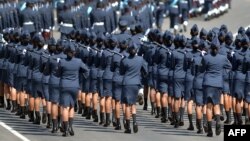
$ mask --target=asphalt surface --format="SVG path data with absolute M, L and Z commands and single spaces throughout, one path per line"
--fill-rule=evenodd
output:
M 186 130 L 188 125 L 187 115 L 185 113 L 185 125 L 177 129 L 173 128 L 169 123 L 160 123 L 160 119 L 155 119 L 154 116 L 150 115 L 150 111 L 143 111 L 139 105 L 137 114 L 138 116 L 137 120 L 139 125 L 139 132 L 136 134 L 123 134 L 124 130 L 116 131 L 111 126 L 106 128 L 98 125 L 97 123 L 93 123 L 91 120 L 87 120 L 77 114 L 74 123 L 75 136 L 65 138 L 61 137 L 61 133 L 53 134 L 49 131 L 52 129 L 46 129 L 46 125 L 34 125 L 28 122 L 28 119 L 20 119 L 13 114 L 0 108 L 0 121 L 19 133 L 31 141 L 52 141 L 56 140 L 65 141 L 81 141 L 85 140 L 90 141 L 109 141 L 113 140 L 126 141 L 130 140 L 131 141 L 151 141 L 155 140 L 160 141 L 183 141 L 187 140 L 198 141 L 223 141 L 223 133 L 219 136 L 215 136 L 211 138 L 206 137 L 206 134 L 201 135 L 197 135 L 195 131 L 190 131 Z M 209 21 L 204 21 L 203 17 L 199 17 L 190 19 L 188 27 L 188 32 L 184 33 L 188 38 L 190 29 L 193 24 L 197 24 L 200 29 L 203 27 L 208 30 L 215 26 L 220 27 L 220 25 L 225 24 L 229 27 L 227 28 L 235 34 L 240 26 L 246 27 L 246 26 L 250 25 L 250 17 L 249 10 L 250 0 L 242 0 L 238 1 L 234 0 L 232 2 L 232 9 L 228 10 L 230 11 L 224 15 Z M 25 139 L 21 139 L 5 128 L 0 124 L 0 141 L 6 141 L 4 140 L 13 141 L 20 141 Z M 169 21 L 167 18 L 164 22 L 163 30 L 168 29 L 169 25 Z M 59 34 L 55 31 L 54 37 L 58 38 Z M 195 114 L 193 118 L 195 122 Z

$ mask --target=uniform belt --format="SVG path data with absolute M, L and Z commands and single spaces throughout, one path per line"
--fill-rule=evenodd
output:
M 65 23 L 64 23 L 60 25 L 63 25 L 61 26 L 68 27 L 73 27 L 73 24 Z
M 23 25 L 33 25 L 35 23 L 31 22 L 24 22 Z
M 96 22 L 92 25 L 97 26 L 103 26 L 104 24 L 104 22 Z

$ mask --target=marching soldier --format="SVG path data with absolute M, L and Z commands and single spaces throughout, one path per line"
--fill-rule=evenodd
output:
M 35 34 L 33 33 L 37 31 L 37 30 L 36 26 L 39 21 L 37 20 L 38 16 L 34 10 L 33 11 L 34 7 L 34 2 L 32 0 L 28 0 L 26 4 L 26 8 L 20 13 L 20 24 L 23 30 L 23 31 L 27 31 L 33 35 Z
M 107 28 L 105 27 L 108 27 L 109 22 L 107 22 L 108 18 L 107 19 L 107 14 L 104 9 L 104 3 L 99 1 L 100 2 L 97 2 L 96 6 L 96 10 L 92 11 L 90 14 L 90 21 L 91 27 L 96 34 L 100 34 L 99 33 L 103 34 L 107 32 Z
M 26 89 L 27 85 L 27 78 L 26 80 L 27 75 L 27 71 L 28 67 L 26 66 L 25 65 L 26 54 L 28 50 L 28 48 L 31 48 L 31 45 L 29 44 L 30 38 L 31 40 L 30 33 L 24 31 L 21 36 L 21 44 L 17 49 L 17 56 L 16 61 L 17 69 L 17 73 L 16 77 L 17 77 L 16 81 L 18 82 L 16 88 L 19 95 L 21 109 L 21 113 L 20 118 L 25 118 L 25 114 L 24 111 L 25 107 L 25 103 L 27 99 Z
M 32 71 L 32 96 L 34 99 L 35 106 L 34 104 L 34 106 L 36 118 L 34 122 L 34 124 L 40 124 L 41 119 L 40 112 L 40 106 L 41 98 L 44 98 L 42 94 L 42 81 L 41 83 L 42 78 L 42 74 L 40 70 L 40 58 L 42 54 L 43 56 L 44 51 L 43 47 L 45 43 L 45 42 L 44 38 L 40 35 L 38 35 L 36 45 L 37 45 L 37 49 L 33 51 L 33 52 L 31 55 L 31 61 L 29 62 L 29 66 Z M 42 108 L 45 110 L 47 109 Z
M 241 47 L 242 47 L 241 51 L 235 53 L 234 57 L 233 58 L 233 71 L 235 71 L 234 74 L 234 88 L 233 95 L 235 96 L 236 100 L 236 116 L 237 114 L 236 121 L 236 125 L 241 125 L 243 124 L 242 117 L 242 106 L 240 106 L 244 103 L 242 103 L 245 97 L 244 98 L 245 83 L 246 73 L 245 75 L 242 71 L 243 67 L 243 62 L 245 57 L 248 52 L 248 48 L 249 40 L 247 36 L 245 34 L 242 38 L 241 43 Z
M 119 72 L 120 67 L 120 63 L 122 60 L 124 58 L 128 56 L 127 50 L 126 50 L 128 45 L 128 41 L 126 40 L 121 41 L 123 42 L 119 42 L 119 47 L 120 51 L 115 53 L 114 54 L 112 58 L 111 69 L 111 70 L 114 74 L 113 73 L 112 84 L 112 96 L 115 101 L 115 113 L 116 125 L 115 130 L 121 130 L 120 117 L 120 105 L 124 103 L 121 103 L 122 99 L 122 83 L 123 77 Z M 124 106 L 122 106 L 122 107 L 123 111 L 123 116 L 125 112 Z
M 136 100 L 140 85 L 141 81 L 140 79 L 140 75 L 147 75 L 147 64 L 143 59 L 142 57 L 138 56 L 136 56 L 137 48 L 136 44 L 133 44 L 128 48 L 129 56 L 122 60 L 120 68 L 120 74 L 125 76 L 123 77 L 122 96 L 122 102 L 125 103 L 126 108 L 125 111 L 126 124 L 125 129 L 125 133 L 131 133 L 130 122 L 131 114 L 132 112 L 133 125 L 133 129 L 134 133 L 138 133 L 138 124 L 136 118 Z
M 59 31 L 61 32 L 61 39 L 66 39 L 66 36 L 74 30 L 74 17 L 72 12 L 70 11 L 71 5 L 67 4 L 64 4 L 64 10 L 61 12 L 60 13 L 58 16 L 58 22 L 60 25 Z
M 66 56 L 63 52 L 63 46 L 61 41 L 58 41 L 56 45 L 56 49 L 53 54 L 55 54 L 50 56 L 48 62 L 46 63 L 45 72 L 46 75 L 50 75 L 49 80 L 49 100 L 52 104 L 51 107 L 52 125 L 52 133 L 56 133 L 60 124 L 60 116 L 58 113 L 59 111 L 58 106 L 59 108 L 60 96 L 60 90 L 59 85 L 60 79 L 58 75 L 57 74 L 58 64 L 61 59 L 65 59 L 66 57 Z
M 210 48 L 211 48 L 210 54 L 207 55 L 203 57 L 202 64 L 205 69 L 205 72 L 203 80 L 203 86 L 205 97 L 205 103 L 207 107 L 206 114 L 207 112 L 208 130 L 207 136 L 210 137 L 214 136 L 213 135 L 212 126 L 212 114 L 214 110 L 214 116 L 215 114 L 216 124 L 216 135 L 220 135 L 221 131 L 220 114 L 220 109 L 219 105 L 220 101 L 220 95 L 221 95 L 220 91 L 223 87 L 223 69 L 231 69 L 232 66 L 227 57 L 222 55 L 218 54 L 219 47 L 220 45 L 218 39 L 216 38 L 218 37 L 214 38 Z M 216 77 L 213 76 L 216 75 Z
M 193 83 L 193 85 L 194 101 L 196 105 L 196 123 L 198 131 L 196 132 L 199 134 L 203 134 L 203 127 L 206 133 L 207 131 L 207 127 L 205 122 L 206 120 L 203 121 L 204 123 L 202 128 L 202 116 L 203 116 L 203 119 L 206 119 L 205 115 L 203 115 L 201 114 L 203 113 L 202 110 L 204 110 L 204 96 L 202 84 L 204 75 L 204 69 L 202 66 L 202 58 L 205 54 L 204 55 L 200 53 L 198 54 L 200 55 L 195 56 L 192 61 L 191 64 L 191 72 L 194 76 Z M 200 43 L 198 38 L 197 38 L 192 41 L 193 49 L 194 50 L 196 51 L 201 50 L 201 51 L 205 49 L 204 46 L 204 42 L 200 41 Z
M 72 127 L 74 115 L 74 106 L 77 99 L 77 96 L 79 88 L 79 71 L 87 76 L 88 76 L 89 70 L 88 68 L 80 59 L 74 58 L 75 48 L 73 44 L 69 44 L 66 49 L 66 53 L 67 57 L 68 58 L 60 60 L 58 67 L 58 74 L 60 78 L 60 87 L 61 91 L 60 98 L 60 106 L 62 107 L 63 127 L 64 131 L 62 135 L 62 136 L 66 137 L 69 133 L 72 137 L 74 134 L 73 127 Z
M 49 34 L 54 34 L 50 32 L 53 30 L 54 26 L 54 16 L 52 4 L 48 1 L 44 1 L 43 4 L 42 8 L 40 8 L 41 20 L 41 29 L 42 27 L 41 31 L 43 36 L 45 40 L 45 41 L 49 41 L 47 40 L 52 36 Z
M 250 80 L 249 82 L 250 78 L 250 60 L 249 45 L 249 41 L 248 44 L 244 45 L 249 47 L 244 47 L 247 48 L 248 48 L 248 52 L 245 57 L 244 62 L 243 72 L 247 75 L 246 76 L 245 83 L 246 81 L 245 90 L 245 101 L 247 104 L 247 109 L 245 110 L 249 110 L 245 113 L 249 113 L 245 115 L 247 120 L 246 120 L 245 124 L 248 125 L 250 124 L 250 105 L 249 107 L 250 100 L 249 102 L 250 97 L 249 92 L 250 94 L 250 84 L 249 86 L 250 82 L 249 84 Z

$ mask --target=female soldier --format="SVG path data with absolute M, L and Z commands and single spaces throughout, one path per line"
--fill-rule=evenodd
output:
M 27 98 L 27 93 L 24 91 L 26 91 L 27 83 L 27 66 L 25 66 L 25 58 L 28 48 L 29 48 L 33 47 L 29 44 L 31 38 L 29 33 L 27 32 L 23 32 L 21 38 L 21 44 L 17 49 L 17 55 L 16 59 L 17 69 L 17 80 L 18 82 L 16 86 L 17 91 L 19 95 L 21 110 L 21 118 L 25 118 L 24 110 L 25 108 L 25 98 Z
M 250 118 L 250 57 L 249 42 L 247 46 L 246 44 L 247 47 L 245 48 L 248 48 L 248 51 L 245 57 L 244 62 L 244 67 L 243 71 L 246 75 L 245 84 L 245 103 L 246 103 L 248 108 L 246 110 L 248 109 L 248 115 L 246 115 L 246 119 L 248 119 L 245 124 L 248 125 L 250 125 L 250 120 L 249 122 Z
M 51 107 L 52 125 L 52 133 L 53 133 L 57 132 L 58 128 L 58 110 L 59 112 L 58 108 L 60 91 L 59 85 L 60 79 L 56 74 L 58 66 L 57 68 L 57 66 L 60 59 L 65 59 L 66 57 L 66 56 L 63 52 L 63 47 L 61 41 L 58 41 L 56 45 L 56 50 L 52 51 L 54 52 L 53 54 L 55 55 L 50 56 L 50 57 L 47 63 L 46 62 L 45 74 L 50 75 L 49 80 L 49 100 L 52 104 Z
M 199 40 L 200 42 L 199 38 L 195 37 L 194 36 L 191 42 L 193 49 L 186 54 L 185 58 L 185 62 L 184 67 L 186 71 L 185 94 L 185 101 L 187 101 L 187 109 L 189 122 L 189 126 L 187 130 L 194 130 L 194 128 L 192 118 L 192 114 L 193 98 L 194 98 L 193 91 L 193 84 L 194 76 L 191 72 L 191 69 L 192 63 L 194 60 L 196 58 L 200 56 L 201 56 L 201 54 L 198 50 Z
M 172 61 L 172 65 L 171 66 L 174 71 L 174 95 L 175 99 L 174 104 L 175 128 L 177 128 L 180 126 L 178 125 L 183 125 L 183 119 L 184 109 L 182 105 L 184 101 L 183 99 L 184 97 L 184 85 L 185 87 L 184 81 L 185 77 L 184 62 L 184 58 L 186 53 L 185 48 L 185 47 L 187 40 L 185 36 L 181 35 L 182 36 L 176 37 L 176 41 L 174 41 L 179 43 L 175 45 L 176 49 L 176 50 L 173 51 L 171 61 Z
M 223 84 L 223 69 L 231 69 L 231 64 L 227 58 L 228 57 L 218 54 L 218 50 L 220 45 L 217 37 L 215 37 L 212 42 L 210 47 L 211 49 L 210 54 L 207 55 L 203 57 L 202 64 L 205 70 L 205 72 L 203 80 L 203 86 L 205 97 L 204 96 L 204 101 L 207 107 L 206 114 L 207 112 L 208 127 L 208 131 L 207 135 L 208 137 L 212 137 L 213 136 L 212 125 L 212 114 L 214 110 L 214 112 L 216 119 L 216 135 L 220 135 L 221 131 L 220 116 L 220 107 L 219 107 L 221 91 L 220 93 L 221 88 L 222 90 Z
M 157 71 L 158 77 L 157 88 L 159 91 L 161 95 L 162 119 L 160 120 L 164 123 L 168 121 L 167 112 L 169 111 L 167 110 L 168 104 L 168 76 L 170 65 L 170 50 L 166 47 L 162 45 L 163 46 L 159 46 L 156 52 L 155 56 L 155 60 L 157 64 Z M 158 37 L 160 37 L 159 39 L 159 43 L 162 42 L 166 43 L 168 39 L 169 35 L 169 34 L 167 31 L 161 38 L 160 34 Z
M 50 76 L 47 74 L 45 72 L 47 61 L 48 63 L 49 56 L 54 54 L 56 49 L 55 45 L 56 43 L 54 38 L 52 38 L 48 40 L 48 50 L 46 50 L 44 54 L 41 56 L 40 67 L 40 71 L 43 73 L 42 78 L 42 89 L 43 97 L 46 103 L 46 107 L 45 105 L 44 108 L 42 118 L 43 123 L 45 123 L 46 121 L 46 117 L 47 117 L 47 128 L 51 128 L 51 124 L 52 120 L 51 115 L 51 102 L 49 100 L 49 84 L 48 86 L 49 78 Z M 47 115 L 46 114 L 47 112 Z
M 30 65 L 29 65 L 32 71 L 32 96 L 35 100 L 35 109 L 36 121 L 35 119 L 34 124 L 40 124 L 41 117 L 40 116 L 40 101 L 43 96 L 42 95 L 42 81 L 41 83 L 42 78 L 42 74 L 40 70 L 40 58 L 44 51 L 43 47 L 45 43 L 44 39 L 40 34 L 37 39 L 37 49 L 31 54 L 31 58 Z
M 225 101 L 224 105 L 226 116 L 227 117 L 225 122 L 223 123 L 230 124 L 231 122 L 231 116 L 232 100 L 232 93 L 233 87 L 232 89 L 233 85 L 232 86 L 233 82 L 233 74 L 231 70 L 230 70 L 228 75 L 229 91 L 228 93 L 224 95 L 224 103 Z M 232 41 L 233 43 L 233 36 L 231 32 L 228 32 L 225 37 L 225 44 L 224 48 L 225 47 L 227 51 L 225 55 L 227 56 L 230 61 L 231 62 L 232 62 L 233 50 Z
M 120 109 L 121 101 L 122 87 L 122 83 L 123 77 L 119 72 L 120 67 L 120 63 L 122 59 L 123 58 L 128 56 L 127 50 L 127 42 L 128 41 L 124 40 L 120 42 L 119 47 L 120 51 L 114 54 L 112 58 L 111 71 L 114 72 L 112 80 L 112 92 L 113 98 L 115 101 L 115 113 L 116 125 L 115 130 L 121 130 L 120 119 Z M 124 110 L 124 107 L 123 108 Z
M 84 72 L 85 76 L 87 76 L 89 72 L 88 68 L 80 59 L 74 58 L 75 48 L 73 44 L 68 44 L 68 46 L 66 50 L 65 51 L 67 55 L 66 59 L 64 59 L 60 60 L 58 67 L 58 74 L 61 79 L 59 84 L 61 92 L 60 99 L 60 105 L 63 109 L 62 113 L 63 117 L 63 127 L 64 131 L 62 135 L 67 137 L 69 132 L 73 137 L 74 133 L 74 132 L 72 127 L 74 114 L 74 106 L 76 101 L 79 88 L 79 71 Z
M 196 117 L 197 127 L 198 131 L 197 132 L 198 134 L 202 134 L 203 132 L 201 121 L 202 119 L 202 109 L 204 106 L 204 96 L 202 88 L 202 83 L 204 75 L 204 70 L 202 66 L 201 59 L 202 61 L 202 54 L 198 55 L 199 56 L 194 57 L 191 66 L 191 71 L 194 76 L 193 85 L 194 96 L 194 100 L 196 105 Z M 204 40 L 202 43 L 200 40 L 200 43 L 198 43 L 199 46 L 198 47 L 202 49 L 200 50 L 205 50 L 204 44 Z M 197 46 L 197 41 L 196 43 L 192 43 L 194 44 L 193 46 L 194 50 L 198 50 Z M 204 125 L 204 131 L 205 129 L 206 125 L 205 127 Z
M 111 37 L 107 39 L 108 44 L 107 42 L 106 48 L 103 52 L 101 58 L 101 66 L 104 71 L 103 76 L 103 95 L 100 96 L 105 97 L 105 106 L 106 118 L 106 122 L 104 125 L 105 127 L 109 126 L 111 109 L 112 93 L 112 84 L 113 72 L 110 70 L 113 53 L 114 50 L 117 44 L 117 40 L 116 38 L 111 36 Z
M 98 102 L 98 95 L 97 78 L 97 69 L 96 65 L 99 60 L 98 59 L 96 56 L 97 56 L 96 45 L 96 38 L 97 38 L 95 33 L 94 32 L 88 33 L 86 33 L 86 35 L 89 39 L 89 46 L 90 48 L 88 56 L 88 62 L 87 62 L 89 66 L 90 70 L 90 77 L 89 75 L 90 81 L 89 94 L 86 95 L 86 112 L 83 113 L 87 113 L 87 117 L 85 118 L 90 118 L 90 114 L 91 98 L 92 96 L 93 108 L 93 114 L 94 122 L 98 122 L 98 116 L 97 112 Z
M 146 75 L 148 71 L 147 68 L 147 64 L 143 59 L 142 57 L 136 56 L 137 51 L 137 47 L 134 43 L 128 48 L 129 56 L 122 60 L 120 68 L 120 75 L 124 75 L 122 85 L 123 83 L 122 90 L 122 102 L 124 102 L 126 106 L 125 116 L 126 118 L 126 126 L 125 133 L 131 133 L 130 124 L 131 113 L 132 111 L 133 125 L 133 129 L 134 133 L 138 133 L 138 126 L 136 120 L 136 100 L 139 89 L 141 82 L 141 72 L 142 74 L 142 75 Z
M 249 41 L 248 37 L 246 35 L 242 37 L 241 43 L 241 47 L 242 47 L 241 51 L 235 53 L 234 57 L 233 58 L 233 71 L 235 71 L 234 76 L 234 91 L 233 93 L 236 99 L 236 124 L 241 125 L 243 124 L 242 117 L 242 106 L 241 106 L 244 99 L 245 80 L 246 75 L 242 73 L 243 65 L 244 58 L 248 51 L 248 47 Z
M 98 34 L 96 42 L 97 42 L 96 48 L 97 50 L 95 58 L 96 58 L 95 63 L 95 65 L 97 69 L 97 87 L 100 98 L 100 123 L 99 123 L 100 125 L 105 124 L 104 113 L 105 115 L 105 97 L 101 96 L 103 95 L 103 80 L 102 78 L 104 70 L 102 68 L 100 64 L 101 60 L 102 53 L 104 48 L 104 44 L 106 37 L 102 34 Z M 109 120 L 111 119 L 106 119 L 106 121 Z

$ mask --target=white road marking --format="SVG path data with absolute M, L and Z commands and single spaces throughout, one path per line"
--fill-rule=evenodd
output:
M 237 32 L 233 34 L 234 39 L 238 34 L 238 32 Z M 249 26 L 250 28 L 250 25 L 249 25 L 245 27 L 245 29 L 246 31 Z
M 5 123 L 0 121 L 0 125 L 9 131 L 17 137 L 21 139 L 23 141 L 31 141 L 29 139 L 25 137 L 21 134 L 16 131 L 9 126 L 5 124 Z

